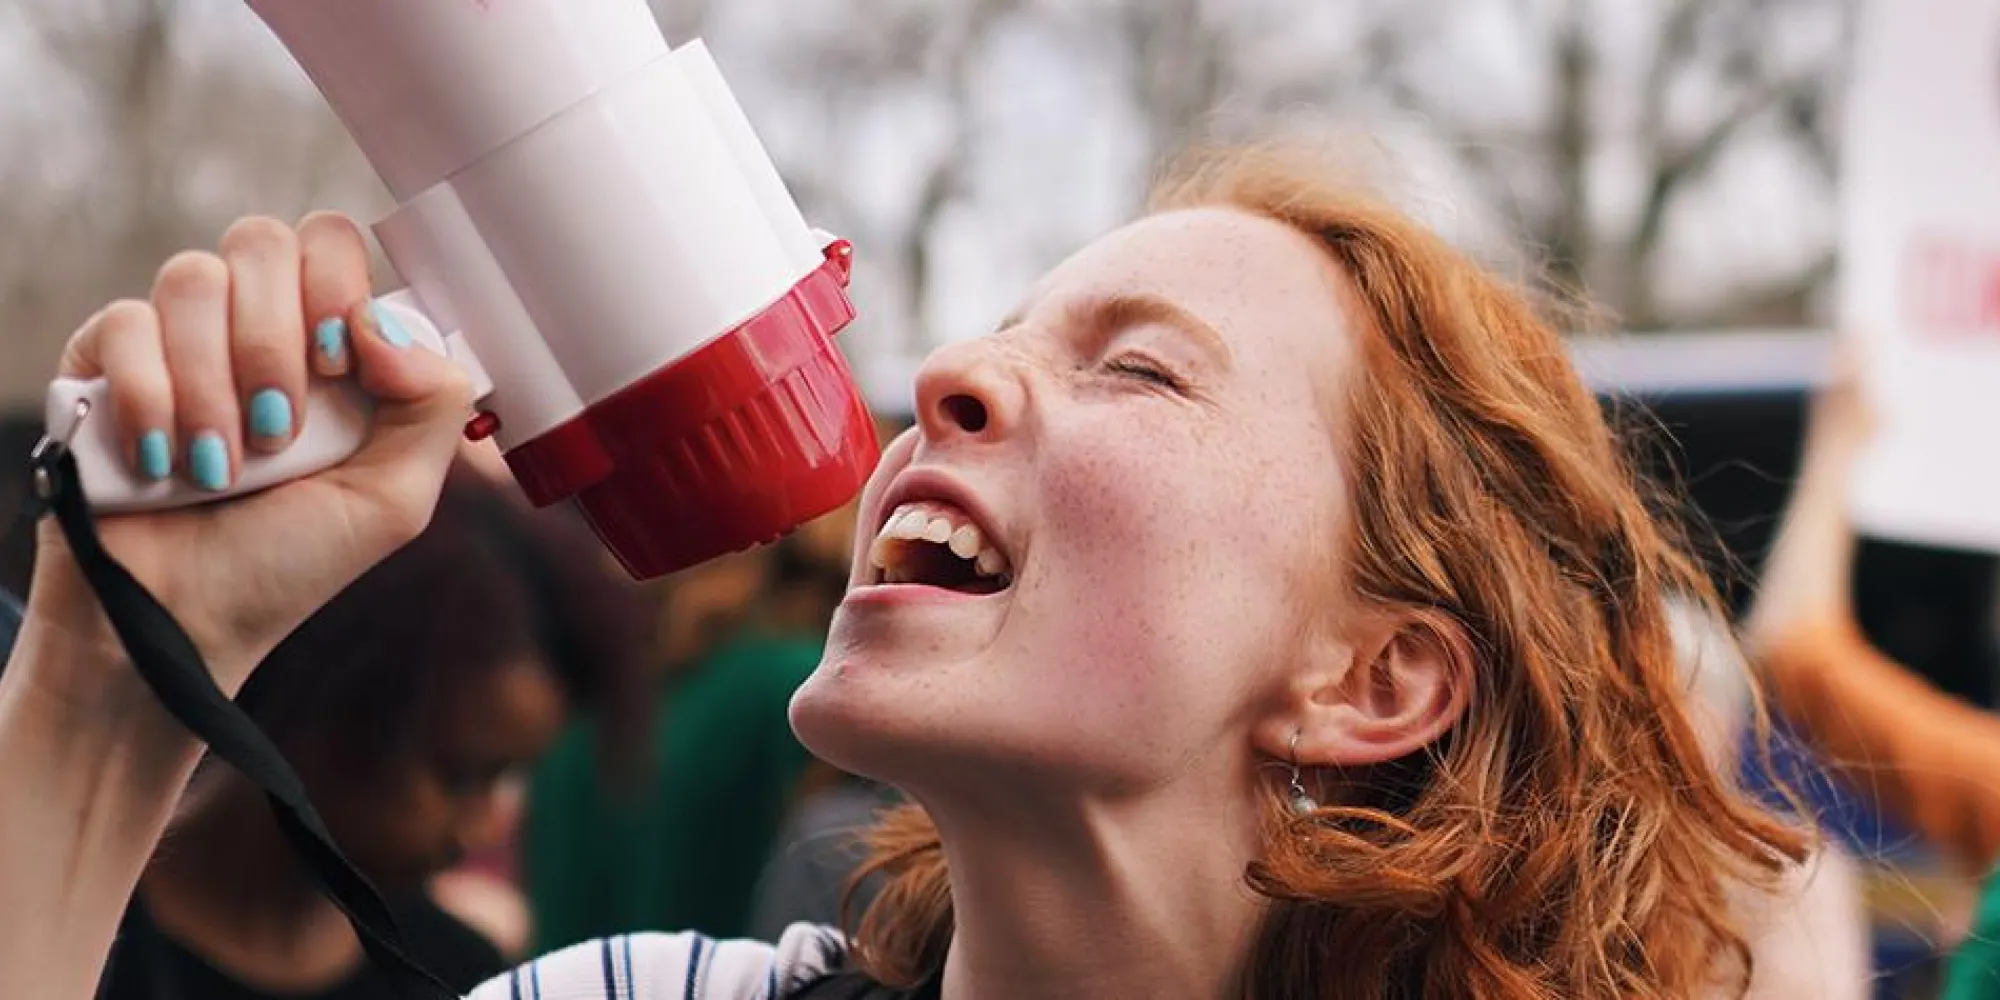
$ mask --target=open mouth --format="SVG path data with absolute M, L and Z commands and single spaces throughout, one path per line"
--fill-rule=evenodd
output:
M 965 594 L 986 595 L 1004 591 L 1013 582 L 1009 558 L 962 509 L 943 501 L 927 500 L 900 504 L 887 519 L 870 549 L 871 583 L 931 586 Z

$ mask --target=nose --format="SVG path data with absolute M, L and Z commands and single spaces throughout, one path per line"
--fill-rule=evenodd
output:
M 955 439 L 996 440 L 1009 434 L 1019 420 L 1025 394 L 1016 360 L 1011 357 L 1012 349 L 995 337 L 946 345 L 933 352 L 918 372 L 915 388 L 915 413 L 925 439 L 937 444 Z

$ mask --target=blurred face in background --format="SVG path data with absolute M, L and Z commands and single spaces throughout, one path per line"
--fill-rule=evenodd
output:
M 590 714 L 606 753 L 624 757 L 633 741 L 612 738 L 642 724 L 655 688 L 644 665 L 649 623 L 636 593 L 600 562 L 602 551 L 582 528 L 550 511 L 533 511 L 483 475 L 462 465 L 449 476 L 436 514 L 423 534 L 370 570 L 280 644 L 239 698 L 256 721 L 278 736 L 337 838 L 362 868 L 392 887 L 409 888 L 471 854 L 502 843 L 513 829 L 523 775 L 552 744 L 571 709 Z
M 309 747 L 301 752 L 300 768 L 308 784 L 334 789 L 322 808 L 334 835 L 358 866 L 393 890 L 413 890 L 430 876 L 457 865 L 466 855 L 502 844 L 515 827 L 528 771 L 554 741 L 565 719 L 565 698 L 544 660 L 522 656 L 478 675 L 469 689 L 459 692 L 419 735 L 408 751 L 380 761 L 372 780 L 313 781 L 315 760 Z M 336 749 L 334 760 L 348 760 L 350 752 Z M 320 740 L 338 740 L 338 734 L 325 734 Z

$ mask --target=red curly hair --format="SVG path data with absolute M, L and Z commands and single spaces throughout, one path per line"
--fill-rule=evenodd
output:
M 1349 279 L 1362 371 L 1348 388 L 1344 448 L 1353 476 L 1342 562 L 1347 584 L 1365 605 L 1450 617 L 1478 653 L 1470 707 L 1452 732 L 1423 755 L 1364 775 L 1341 804 L 1295 819 L 1272 794 L 1270 834 L 1244 878 L 1269 903 L 1240 976 L 1239 995 L 1258 998 L 1531 998 L 1690 997 L 1749 982 L 1750 952 L 1728 904 L 1733 885 L 1771 887 L 1807 853 L 1805 834 L 1759 808 L 1711 767 L 1691 723 L 1669 618 L 1671 598 L 1720 614 L 1712 586 L 1646 492 L 1554 330 L 1527 297 L 1398 212 L 1359 195 L 1310 150 L 1258 146 L 1196 154 L 1157 189 L 1151 211 L 1220 205 L 1278 220 L 1311 237 Z M 918 806 L 889 813 L 869 836 L 873 855 L 862 871 L 888 877 L 853 934 L 855 961 L 891 986 L 914 984 L 941 966 L 954 924 L 948 876 L 936 829 Z

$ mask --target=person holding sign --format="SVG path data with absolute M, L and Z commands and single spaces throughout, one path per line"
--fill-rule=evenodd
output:
M 1850 594 L 1855 536 L 1846 515 L 1858 457 L 1868 445 L 1868 414 L 1851 365 L 1814 404 L 1801 471 L 1746 624 L 1745 642 L 1767 673 L 1772 693 L 1784 712 L 1824 749 L 1827 761 L 1898 819 L 1938 846 L 1967 870 L 1984 872 L 2000 859 L 2000 719 L 1941 692 L 1870 646 L 1854 616 Z
M 1815 400 L 1797 483 L 1745 627 L 1745 643 L 1765 671 L 1776 707 L 1822 751 L 1822 759 L 1887 814 L 1925 838 L 1966 871 L 1986 878 L 2000 860 L 2000 718 L 1939 691 L 1870 645 L 1853 613 L 1850 596 L 1856 535 L 1847 518 L 1859 457 L 1868 446 L 1871 423 L 1851 346 L 1829 387 Z M 2000 881 L 1990 881 L 1975 927 L 1952 964 L 1949 1000 L 2000 998 Z

